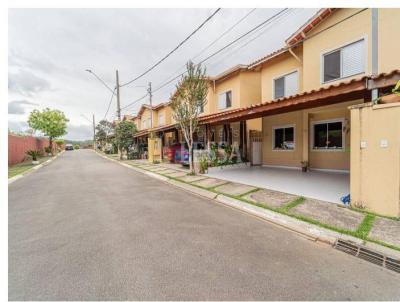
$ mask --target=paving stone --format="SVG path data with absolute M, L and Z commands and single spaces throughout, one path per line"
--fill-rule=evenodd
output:
M 209 188 L 221 185 L 229 182 L 224 180 L 212 178 L 207 178 L 202 180 L 194 182 L 194 184 L 205 188 Z
M 320 222 L 326 224 L 339 228 L 344 229 L 355 231 L 358 227 L 364 218 L 365 214 L 354 211 L 344 207 L 341 207 L 333 203 L 326 202 L 307 198 L 305 202 L 289 210 L 289 212 L 306 217 L 311 218 Z
M 168 175 L 168 176 L 177 178 L 180 177 L 187 175 L 187 173 L 185 172 L 179 171 L 175 171 L 175 173 L 166 174 Z
M 178 171 L 176 170 L 171 169 L 167 169 L 163 171 L 158 172 L 160 173 L 158 174 L 167 175 L 168 175 L 172 173 L 176 173 Z
M 185 175 L 187 176 L 179 177 L 179 179 L 185 182 L 193 182 L 201 180 L 207 178 L 206 176 L 196 175 Z
M 284 206 L 288 203 L 299 197 L 297 196 L 281 192 L 266 189 L 262 189 L 262 190 L 257 191 L 244 196 L 244 198 L 248 199 L 254 202 L 257 202 L 263 204 L 272 208 L 279 208 Z
M 241 195 L 249 192 L 257 188 L 252 186 L 242 184 L 234 183 L 230 183 L 217 187 L 215 190 L 218 192 L 233 195 Z
M 151 170 L 152 172 L 156 172 L 159 173 L 166 170 L 168 169 L 163 167 L 158 167 L 156 168 Z
M 374 224 L 370 232 L 369 237 L 373 239 L 382 241 L 391 244 L 395 245 L 400 247 L 400 221 L 380 217 L 376 217 Z
M 157 171 L 161 169 L 163 170 L 167 170 L 166 169 L 159 166 L 149 166 L 147 169 L 147 170 L 152 171 Z

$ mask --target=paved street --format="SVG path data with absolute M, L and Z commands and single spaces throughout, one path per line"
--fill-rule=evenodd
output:
M 193 195 L 100 157 L 90 150 L 78 150 L 65 153 L 52 163 L 9 186 L 9 300 L 225 300 L 396 300 L 400 299 L 400 275 L 333 249 L 328 245 L 312 242 L 294 233 L 212 201 Z

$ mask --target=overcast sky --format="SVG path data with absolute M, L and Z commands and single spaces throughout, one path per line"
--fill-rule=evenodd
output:
M 210 15 L 216 9 L 10 9 L 9 14 L 9 129 L 22 132 L 28 128 L 26 121 L 31 110 L 49 108 L 62 110 L 70 120 L 66 138 L 79 140 L 92 138 L 91 124 L 80 115 L 84 114 L 89 120 L 95 114 L 97 121 L 104 117 L 112 93 L 84 69 L 92 69 L 111 87 L 115 87 L 115 70 L 119 69 L 120 83 L 125 83 L 144 71 L 170 51 Z M 145 86 L 150 80 L 155 88 L 182 72 L 185 62 L 194 57 L 223 33 L 244 17 L 241 22 L 215 43 L 193 60 L 197 62 L 219 49 L 279 11 L 281 9 L 222 9 L 199 31 L 177 51 L 149 74 L 128 86 L 121 88 L 121 108 L 144 95 L 146 90 Z M 247 64 L 283 46 L 285 39 L 315 13 L 317 9 L 289 9 L 277 21 L 258 30 L 206 62 L 207 73 L 212 76 L 238 64 Z M 175 87 L 173 82 L 154 94 L 153 100 L 155 104 L 168 100 Z M 122 114 L 134 114 L 144 102 L 148 102 L 147 98 L 122 111 Z M 114 97 L 107 119 L 115 118 L 116 102 Z

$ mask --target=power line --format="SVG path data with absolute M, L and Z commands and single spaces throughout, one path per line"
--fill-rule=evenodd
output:
M 263 35 L 270 29 L 270 25 L 273 23 L 269 23 L 264 26 L 263 30 L 262 30 L 256 35 L 247 41 L 235 48 L 231 51 L 221 58 L 216 62 L 212 64 L 214 67 L 218 65 L 228 58 L 230 57 L 238 51 L 262 36 Z M 278 17 L 280 18 L 275 21 L 280 21 L 284 18 L 288 17 L 294 13 L 294 9 L 290 9 L 280 16 Z
M 248 31 L 232 41 L 223 47 L 202 60 L 196 65 L 201 64 L 208 60 L 235 43 L 256 30 L 269 22 L 270 22 L 284 12 L 288 10 L 288 8 L 286 8 L 281 10 L 277 13 L 262 22 Z M 186 71 L 185 71 L 164 83 L 160 86 L 153 90 L 153 93 L 159 90 L 180 77 L 186 73 Z M 131 106 L 135 104 L 146 97 L 148 95 L 147 94 L 142 97 L 128 104 L 122 108 L 121 109 L 121 110 Z
M 211 15 L 201 24 L 188 36 L 182 41 L 172 50 L 160 60 L 144 72 L 135 78 L 119 86 L 122 87 L 128 85 L 142 77 L 148 73 L 160 64 L 173 53 L 179 48 L 187 41 L 198 31 L 222 9 L 220 8 L 219 8 L 214 11 L 212 15 Z
M 240 36 L 223 47 L 210 55 L 204 59 L 200 61 L 197 65 L 201 64 L 218 54 L 230 46 L 237 42 L 243 38 L 274 19 L 284 12 L 285 11 L 289 9 L 285 8 L 280 11 L 267 19 L 256 26 L 250 30 Z M 186 73 L 186 71 L 184 71 L 184 72 L 180 74 L 153 90 L 153 92 L 155 92 L 159 90 Z
M 111 98 L 108 105 L 107 110 L 104 116 L 103 120 L 105 120 L 109 111 L 113 98 L 114 97 L 116 88 L 114 88 L 114 91 L 112 93 Z

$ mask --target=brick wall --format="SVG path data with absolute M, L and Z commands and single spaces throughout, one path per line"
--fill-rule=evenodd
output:
M 8 165 L 16 164 L 22 162 L 27 157 L 26 152 L 29 150 L 39 150 L 43 152 L 45 147 L 49 145 L 49 140 L 46 138 L 40 138 L 28 136 L 15 136 L 8 134 Z M 53 145 L 57 145 L 54 142 Z

